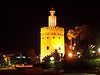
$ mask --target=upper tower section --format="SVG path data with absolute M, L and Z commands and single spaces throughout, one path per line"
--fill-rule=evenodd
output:
M 50 12 L 50 16 L 48 18 L 48 26 L 51 27 L 56 27 L 57 23 L 57 22 L 54 9 L 52 8 Z

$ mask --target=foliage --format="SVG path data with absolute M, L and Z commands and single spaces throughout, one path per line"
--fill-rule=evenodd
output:
M 94 41 L 93 41 L 90 39 L 84 39 L 80 41 L 78 45 L 78 49 L 77 47 L 78 52 L 82 53 L 81 54 L 81 56 L 82 57 L 78 58 L 78 62 L 77 62 L 79 67 L 85 69 L 89 69 L 97 67 L 96 66 L 96 62 L 93 61 L 97 58 L 96 53 L 95 45 Z M 94 51 L 94 52 L 93 53 L 93 51 Z
M 47 56 L 43 59 L 44 62 L 42 64 L 43 68 L 55 68 L 56 69 L 61 68 L 62 64 L 61 60 L 60 62 L 60 57 L 61 57 L 57 51 L 56 49 L 54 53 L 50 53 L 52 54 Z M 54 60 L 50 60 L 50 57 L 54 57 Z
M 15 58 L 19 55 L 14 55 L 16 56 L 13 56 L 11 63 L 14 64 L 27 64 L 31 63 L 30 57 L 29 59 L 26 55 L 25 58 L 20 57 L 22 58 Z
M 2 55 L 0 55 L 0 67 L 4 66 L 5 62 L 5 61 Z

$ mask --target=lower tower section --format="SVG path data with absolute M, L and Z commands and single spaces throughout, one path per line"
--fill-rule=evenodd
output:
M 64 29 L 60 27 L 44 27 L 42 28 L 41 29 L 41 36 L 40 41 L 41 39 L 40 46 L 41 46 L 40 49 L 40 60 L 42 61 L 43 58 L 48 55 L 52 55 L 50 54 L 53 53 L 56 49 L 58 53 L 64 56 L 65 52 L 64 45 Z

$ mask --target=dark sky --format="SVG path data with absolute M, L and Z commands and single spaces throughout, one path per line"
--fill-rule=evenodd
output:
M 48 20 L 49 12 L 53 4 L 53 6 L 56 12 L 57 20 L 57 25 L 65 28 L 65 32 L 69 31 L 67 30 L 74 27 L 77 25 L 82 25 L 84 24 L 89 26 L 90 28 L 91 26 L 92 33 L 96 41 L 100 41 L 99 39 L 100 37 L 100 26 L 99 28 L 100 22 L 100 6 L 99 2 L 95 2 L 89 1 L 90 2 L 84 1 L 84 2 L 82 1 L 78 2 L 74 1 L 58 0 L 36 0 L 38 1 L 28 2 L 1 2 L 0 11 L 0 45 L 0 49 L 3 50 L 13 50 L 13 51 L 17 49 L 25 49 L 30 50 L 28 49 L 33 49 L 37 51 L 39 51 L 39 47 L 40 35 L 40 28 L 44 26 L 48 26 Z

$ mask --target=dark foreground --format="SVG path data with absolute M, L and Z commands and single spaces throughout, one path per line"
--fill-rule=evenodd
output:
M 100 70 L 78 70 L 80 69 L 76 70 L 75 69 L 73 70 L 66 69 L 64 72 L 62 72 L 55 70 L 46 70 L 39 68 L 20 68 L 22 69 L 10 70 L 0 70 L 0 75 L 100 75 Z
M 39 68 L 33 68 L 31 69 L 24 69 L 10 70 L 0 70 L 0 75 L 62 75 L 64 74 L 58 71 L 46 71 Z

